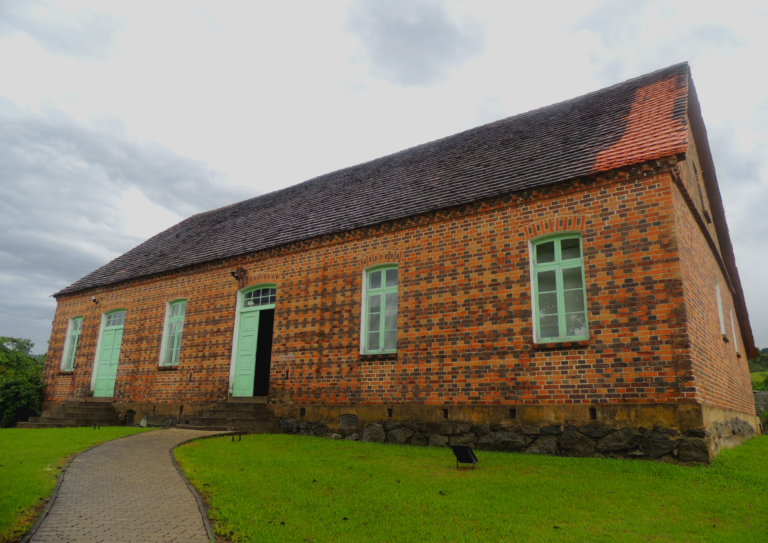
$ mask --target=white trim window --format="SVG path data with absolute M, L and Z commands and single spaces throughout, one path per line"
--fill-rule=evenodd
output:
M 397 264 L 383 264 L 364 271 L 362 315 L 361 354 L 388 354 L 397 352 L 397 337 L 399 272 Z
M 61 371 L 73 371 L 74 369 L 77 352 L 82 325 L 83 317 L 73 317 L 69 322 L 65 343 L 62 356 L 61 367 Z
M 166 309 L 166 313 L 161 346 L 160 361 L 160 366 L 177 366 L 179 363 L 187 301 L 183 299 L 168 302 Z
M 720 329 L 721 334 L 725 340 L 726 336 L 726 330 L 724 316 L 719 280 L 715 279 L 716 295 L 716 299 L 719 319 Z
M 739 351 L 739 344 L 737 338 L 735 322 L 734 313 L 732 308 L 729 309 L 731 323 L 734 351 L 738 353 Z

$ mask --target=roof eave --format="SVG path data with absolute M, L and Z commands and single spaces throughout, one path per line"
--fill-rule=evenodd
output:
M 712 214 L 712 219 L 718 240 L 722 258 L 732 282 L 733 296 L 735 306 L 744 343 L 748 358 L 752 359 L 757 357 L 757 351 L 749 319 L 748 312 L 731 242 L 715 168 L 699 103 L 694 85 L 689 71 L 688 114 L 691 129 L 698 153 L 703 178 Z

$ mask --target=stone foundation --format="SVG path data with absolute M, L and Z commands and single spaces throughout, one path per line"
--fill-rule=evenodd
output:
M 421 420 L 394 420 L 396 408 L 383 406 L 274 406 L 275 414 L 298 411 L 299 417 L 281 416 L 280 424 L 283 431 L 301 435 L 385 443 L 445 447 L 452 445 L 469 445 L 479 450 L 517 452 L 578 457 L 644 458 L 679 463 L 708 463 L 720 450 L 740 444 L 760 432 L 756 416 L 712 409 L 696 404 L 660 405 L 638 404 L 600 406 L 519 406 L 515 407 L 455 406 L 399 406 L 399 419 L 405 414 L 421 414 Z M 441 420 L 451 413 L 461 415 L 461 419 Z M 379 414 L 378 420 L 373 420 L 375 413 Z

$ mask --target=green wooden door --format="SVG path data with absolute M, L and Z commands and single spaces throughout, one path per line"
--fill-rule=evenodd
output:
M 102 341 L 97 369 L 96 382 L 94 393 L 94 397 L 111 397 L 114 395 L 115 383 L 123 334 L 123 330 L 125 311 L 108 315 L 102 338 Z
M 241 312 L 239 327 L 235 373 L 233 388 L 233 396 L 253 396 L 255 376 L 256 354 L 258 331 L 259 315 L 259 311 Z

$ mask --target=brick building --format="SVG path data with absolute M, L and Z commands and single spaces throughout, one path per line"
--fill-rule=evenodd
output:
M 705 130 L 688 64 L 680 64 L 574 99 L 483 126 L 188 219 L 154 237 L 55 295 L 58 303 L 45 373 L 47 408 L 92 396 L 110 398 L 118 412 L 157 421 L 200 424 L 203 412 L 245 397 L 262 401 L 287 432 L 363 434 L 369 439 L 431 444 L 472 443 L 481 448 L 578 455 L 599 454 L 662 456 L 697 461 L 758 432 L 746 360 L 755 349 Z

